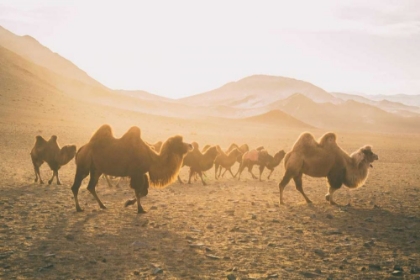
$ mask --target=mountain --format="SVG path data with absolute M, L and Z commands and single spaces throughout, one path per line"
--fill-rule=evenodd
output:
M 224 105 L 236 108 L 253 108 L 262 107 L 278 100 L 286 98 L 295 93 L 300 93 L 312 99 L 317 102 L 328 102 L 337 103 L 341 101 L 324 90 L 310 83 L 290 78 L 264 75 L 255 75 L 244 78 L 238 81 L 229 83 L 217 89 L 211 91 L 180 99 L 182 101 L 189 104 L 198 105 Z
M 145 91 L 139 90 L 113 90 L 116 92 L 120 94 L 120 95 L 133 97 L 134 98 L 139 98 L 145 100 L 150 100 L 169 101 L 175 101 L 172 99 L 168 98 L 154 94 Z
M 328 103 L 317 103 L 302 94 L 294 94 L 288 98 L 273 103 L 267 107 L 271 110 L 278 109 L 304 122 L 316 127 L 328 129 L 372 131 L 379 132 L 404 132 L 415 131 L 420 132 L 420 117 L 407 118 L 390 113 L 371 105 L 358 102 L 353 100 L 349 100 L 339 104 Z
M 358 95 L 344 93 L 332 92 L 331 94 L 340 99 L 345 100 L 352 100 L 367 104 L 372 105 L 389 112 L 398 114 L 398 115 L 410 117 L 411 116 L 415 116 L 416 114 L 420 114 L 420 107 L 414 106 L 406 105 L 402 103 L 394 101 L 391 101 L 387 99 L 383 99 L 378 101 L 376 100 L 369 99 L 370 96 L 366 97 Z
M 395 94 L 397 95 L 365 95 L 367 98 L 378 101 L 383 100 L 387 100 L 400 103 L 411 106 L 415 106 L 420 107 L 420 94 L 418 95 L 417 95 Z
M 53 52 L 49 49 L 41 44 L 35 39 L 32 37 L 27 35 L 23 36 L 19 36 L 11 32 L 0 26 L 0 45 L 14 52 L 24 58 L 34 63 L 44 67 L 60 75 L 97 87 L 105 87 L 89 76 L 82 70 L 75 65 L 70 61 L 64 58 L 58 54 Z
M 268 112 L 263 114 L 253 116 L 251 117 L 241 119 L 248 122 L 250 122 L 264 124 L 269 124 L 276 125 L 280 128 L 285 128 L 283 127 L 291 128 L 295 128 L 308 129 L 313 127 L 285 113 L 280 110 L 272 110 Z

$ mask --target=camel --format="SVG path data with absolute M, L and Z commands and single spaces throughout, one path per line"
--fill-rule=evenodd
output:
M 366 145 L 349 155 L 345 151 L 340 148 L 336 142 L 336 135 L 331 132 L 324 134 L 317 143 L 312 134 L 305 132 L 299 136 L 291 151 L 286 154 L 284 163 L 285 169 L 285 173 L 279 185 L 280 195 L 280 204 L 284 204 L 283 197 L 283 192 L 285 187 L 292 178 L 295 182 L 296 188 L 303 196 L 307 203 L 312 203 L 304 193 L 302 185 L 302 175 L 305 174 L 312 177 L 326 177 L 329 185 L 328 192 L 325 197 L 328 202 L 332 205 L 336 205 L 333 198 L 334 192 L 340 188 L 343 184 L 350 188 L 357 188 L 363 185 L 368 177 L 369 169 L 374 161 L 379 159 L 378 155 L 374 154 L 371 146 Z
M 183 162 L 183 166 L 188 166 L 190 167 L 188 184 L 191 184 L 191 179 L 193 176 L 198 174 L 201 180 L 203 185 L 206 185 L 202 175 L 206 171 L 212 168 L 215 159 L 218 153 L 216 146 L 211 146 L 206 149 L 204 153 L 200 152 L 197 142 L 192 142 L 194 149 L 186 155 Z M 180 183 L 184 183 L 183 182 L 178 174 L 178 179 Z
M 231 168 L 237 160 L 238 156 L 242 155 L 242 153 L 237 147 L 232 150 L 227 154 L 226 154 L 221 150 L 219 146 L 216 146 L 219 153 L 219 155 L 215 158 L 214 162 L 215 166 L 215 179 L 218 179 L 220 176 L 220 172 L 219 168 L 223 167 L 224 168 L 231 173 L 232 177 L 236 176 L 232 173 Z M 219 170 L 219 175 L 217 174 L 218 172 Z
M 254 165 L 259 165 L 259 181 L 262 181 L 261 178 L 262 173 L 266 167 L 270 172 L 267 179 L 270 179 L 270 177 L 276 166 L 278 166 L 285 156 L 285 151 L 281 150 L 273 156 L 269 155 L 267 151 L 260 147 L 256 149 L 247 152 L 242 155 L 242 161 L 238 171 L 238 180 L 240 180 L 240 176 L 243 170 L 247 167 L 249 172 L 255 180 L 257 177 L 252 173 L 252 169 Z
M 242 154 L 248 151 L 249 151 L 249 146 L 246 144 L 239 146 L 235 143 L 232 143 L 226 151 L 227 152 L 224 152 L 225 155 L 229 154 L 232 150 L 236 148 L 243 153 L 241 154 L 239 154 L 236 160 L 240 165 L 242 158 Z M 220 166 L 219 173 L 218 177 L 222 176 L 223 178 L 227 170 L 226 168 L 222 174 L 221 173 L 223 168 L 224 167 Z M 237 172 L 234 176 L 235 176 L 239 173 Z
M 204 153 L 211 147 L 212 147 L 212 146 L 208 144 L 204 146 L 201 152 Z
M 130 177 L 130 185 L 134 190 L 136 198 L 126 202 L 125 206 L 133 204 L 137 201 L 137 212 L 142 214 L 146 212 L 141 205 L 140 198 L 148 194 L 149 181 L 153 186 L 160 187 L 164 187 L 173 182 L 177 175 L 182 164 L 183 158 L 188 151 L 192 149 L 191 145 L 183 142 L 183 137 L 178 135 L 168 138 L 163 144 L 160 153 L 158 153 L 143 141 L 140 136 L 141 132 L 139 128 L 135 126 L 131 127 L 122 137 L 117 139 L 113 135 L 111 126 L 104 124 L 94 133 L 89 142 L 80 148 L 76 155 L 76 162 L 77 168 L 72 189 L 75 201 L 76 209 L 79 212 L 83 211 L 80 206 L 78 200 L 78 192 L 83 180 L 90 174 L 90 179 L 87 188 L 94 197 L 102 209 L 107 209 L 97 195 L 95 190 L 99 177 L 104 174 L 121 177 Z
M 103 176 L 105 179 L 109 187 L 112 188 L 113 186 L 112 181 L 113 179 L 117 179 L 117 183 L 116 183 L 115 187 L 119 187 L 122 179 L 124 179 L 124 177 L 121 177 L 109 176 L 105 174 L 103 174 Z M 152 144 L 145 142 L 147 144 L 158 153 L 159 153 L 162 145 L 162 141 L 157 141 L 156 143 Z
M 61 149 L 57 142 L 57 136 L 53 134 L 47 142 L 42 136 L 37 135 L 35 143 L 30 153 L 35 173 L 35 182 L 37 182 L 39 177 L 40 184 L 44 184 L 40 174 L 40 166 L 46 161 L 50 168 L 53 172 L 53 175 L 47 184 L 51 184 L 54 178 L 56 177 L 57 186 L 62 184 L 58 175 L 58 171 L 61 167 L 65 165 L 72 159 L 73 159 L 76 153 L 76 145 L 65 145 Z

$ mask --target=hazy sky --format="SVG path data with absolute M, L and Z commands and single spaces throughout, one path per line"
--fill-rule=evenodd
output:
M 252 74 L 266 74 L 290 77 L 310 82 L 328 91 L 374 94 L 420 94 L 420 1 L 389 0 L 335 1 L 279 1 L 214 0 L 210 1 L 148 1 L 30 0 L 0 0 L 0 25 L 19 35 L 30 35 L 49 48 L 70 60 L 98 81 L 113 89 L 141 89 L 152 93 L 175 98 L 200 93 Z

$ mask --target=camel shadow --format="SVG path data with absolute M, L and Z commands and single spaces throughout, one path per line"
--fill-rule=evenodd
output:
M 330 230 L 325 231 L 327 235 L 344 234 L 360 238 L 371 244 L 375 241 L 387 243 L 390 247 L 402 248 L 407 251 L 420 252 L 420 243 L 417 241 L 420 237 L 420 217 L 416 215 L 393 211 L 388 210 L 375 205 L 371 208 L 362 208 L 350 206 L 334 206 L 326 205 L 324 206 L 309 204 L 307 205 L 300 205 L 292 208 L 299 208 L 308 213 L 313 221 L 319 224 L 327 226 Z
M 109 196 L 109 209 L 101 210 L 85 205 L 85 211 L 80 213 L 74 212 L 74 202 L 67 190 L 53 189 L 55 198 L 45 198 L 45 192 L 52 193 L 50 188 L 34 188 L 32 184 L 18 187 L 10 188 L 2 205 L 6 211 L 1 218 L 7 218 L 7 226 L 2 232 L 7 234 L 1 238 L 6 242 L 0 247 L 6 254 L 0 254 L 0 266 L 4 268 L 0 278 L 10 279 L 17 277 L 53 279 L 126 279 L 132 277 L 146 279 L 158 277 L 183 279 L 208 274 L 203 264 L 214 261 L 205 257 L 205 247 L 197 240 L 189 239 L 189 228 L 186 223 L 173 223 L 170 213 L 160 206 L 159 210 L 149 210 L 148 214 L 137 215 L 133 208 L 125 208 L 120 203 L 120 197 Z M 191 236 L 197 234 L 192 231 Z

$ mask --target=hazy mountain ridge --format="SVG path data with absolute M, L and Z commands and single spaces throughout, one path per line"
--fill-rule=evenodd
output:
M 306 129 L 313 128 L 312 126 L 299 120 L 284 112 L 280 110 L 272 110 L 265 113 L 257 115 L 255 115 L 251 117 L 243 118 L 244 122 L 245 121 L 264 124 L 271 124 L 276 125 L 282 128 L 286 127 L 290 127 Z
M 400 103 L 411 106 L 415 106 L 420 107 L 420 94 L 416 95 L 398 94 L 394 94 L 396 95 L 365 95 L 367 98 L 378 101 L 383 100 L 387 100 Z
M 273 102 L 286 98 L 295 93 L 299 92 L 310 97 L 317 102 L 329 102 L 338 103 L 341 101 L 324 90 L 310 83 L 291 78 L 265 75 L 253 75 L 242 79 L 238 81 L 228 83 L 217 89 L 203 93 L 180 99 L 182 101 L 191 104 L 197 105 L 201 104 L 214 105 L 229 104 L 239 108 L 248 108 L 250 105 L 263 107 Z
M 0 45 L 33 62 L 39 65 L 47 68 L 61 75 L 98 87 L 105 87 L 101 84 L 92 78 L 85 72 L 70 61 L 56 53 L 55 53 L 40 43 L 34 38 L 28 35 L 19 36 L 11 32 L 0 26 Z
M 239 119 L 245 121 L 270 124 L 279 126 L 290 125 L 300 129 L 309 126 L 325 129 L 377 131 L 386 132 L 420 132 L 420 118 L 416 113 L 417 107 L 389 101 L 371 101 L 367 98 L 336 93 L 332 94 L 310 83 L 290 78 L 262 75 L 255 75 L 244 78 L 236 82 L 232 82 L 214 90 L 177 100 L 163 97 L 143 91 L 113 90 L 107 88 L 89 77 L 81 70 L 74 63 L 68 76 L 64 73 L 55 71 L 57 65 L 66 64 L 67 60 L 55 54 L 40 44 L 31 36 L 17 36 L 4 29 L 0 29 L 0 46 L 3 46 L 4 34 L 23 45 L 7 44 L 9 48 L 0 47 L 0 97 L 7 97 L 7 106 L 25 108 L 46 112 L 41 105 L 46 104 L 59 114 L 61 110 L 71 116 L 70 102 L 75 107 L 84 102 L 83 108 L 111 108 L 132 111 L 154 115 L 188 119 L 222 118 Z M 35 55 L 34 61 L 18 53 L 35 44 L 37 50 L 42 50 L 44 56 L 60 60 L 48 65 L 52 68 L 35 63 L 40 58 Z M 393 113 L 385 112 L 391 109 Z M 9 114 L 14 111 L 8 109 Z M 17 50 L 10 49 L 15 46 Z M 40 104 L 39 99 L 43 100 Z
M 409 105 L 396 101 L 391 101 L 387 99 L 383 99 L 377 100 L 370 99 L 369 100 L 370 96 L 365 97 L 363 96 L 345 93 L 333 92 L 331 93 L 338 98 L 342 99 L 346 101 L 349 100 L 354 100 L 363 103 L 375 106 L 389 112 L 395 113 L 399 115 L 406 116 L 413 116 L 410 113 L 420 114 L 420 107 L 416 106 Z M 420 100 L 420 95 L 419 98 Z

